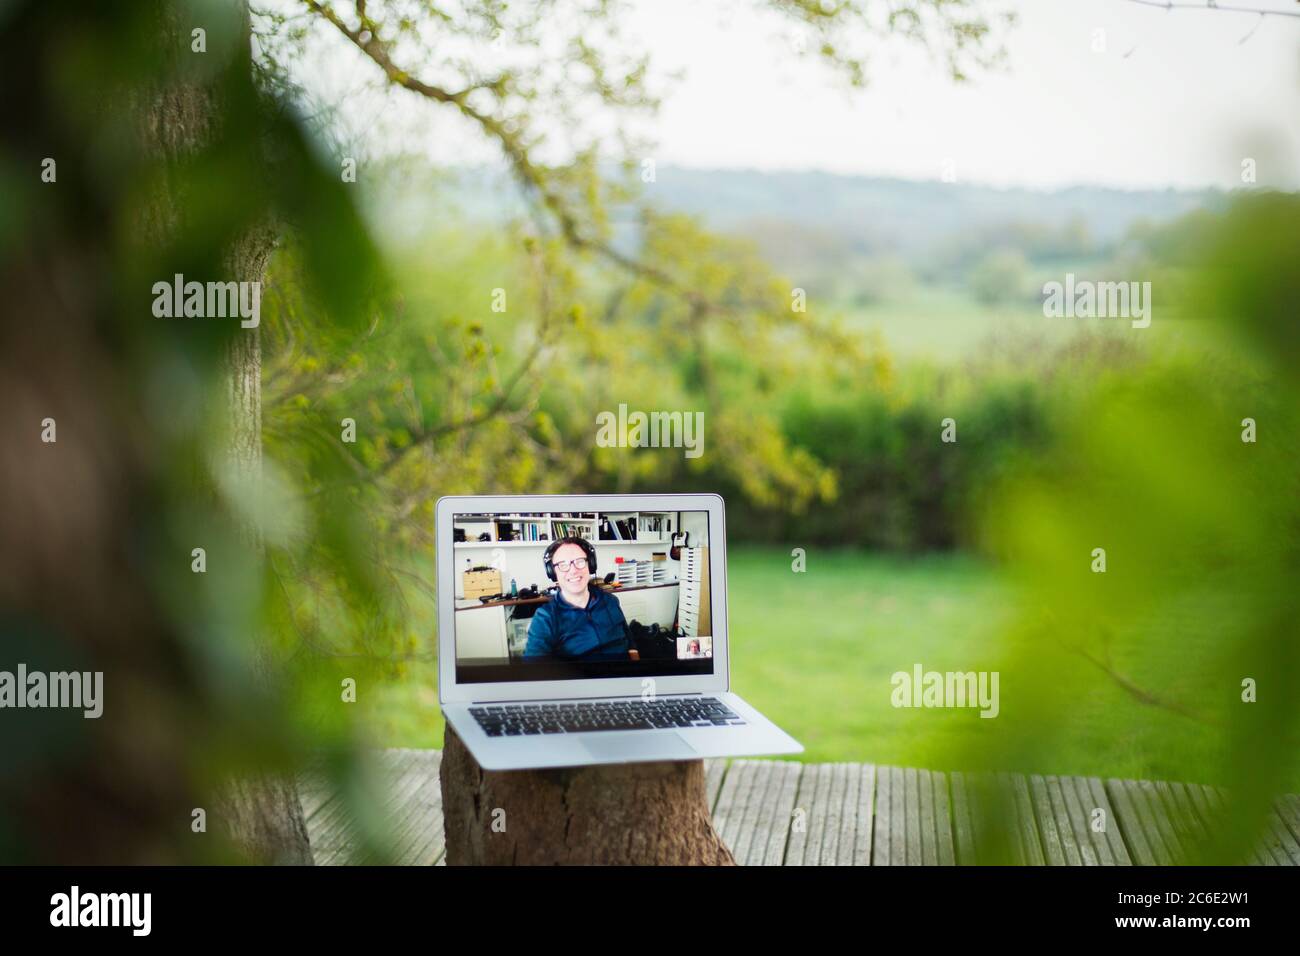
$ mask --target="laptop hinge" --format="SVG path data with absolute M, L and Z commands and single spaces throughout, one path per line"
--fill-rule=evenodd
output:
M 632 694 L 630 695 L 604 695 L 585 697 L 555 698 L 530 698 L 508 699 L 473 700 L 468 703 L 475 705 L 506 704 L 522 704 L 543 703 L 563 701 L 606 700 L 622 700 L 641 699 L 641 694 Z M 656 694 L 654 698 L 704 696 L 704 692 L 683 692 L 671 694 Z

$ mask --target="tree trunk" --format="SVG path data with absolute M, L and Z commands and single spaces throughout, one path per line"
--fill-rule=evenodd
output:
M 120 276 L 170 240 L 193 230 L 181 176 L 154 179 L 158 158 L 174 171 L 213 142 L 224 116 L 212 88 L 159 78 L 153 54 L 189 56 L 189 26 L 180 22 L 177 4 L 155 3 L 134 12 L 126 33 L 115 33 L 106 5 L 11 4 L 0 32 L 0 68 L 11 96 L 0 97 L 5 189 L 13 187 L 15 212 L 0 228 L 7 254 L 0 258 L 0 667 L 24 661 L 32 670 L 86 670 L 103 674 L 102 715 L 84 720 L 79 714 L 41 708 L 0 716 L 0 855 L 6 862 L 95 865 L 169 864 L 229 859 L 197 828 L 192 814 L 199 807 L 215 829 L 223 826 L 248 860 L 311 862 L 293 777 L 257 777 L 234 785 L 215 806 L 200 792 L 195 748 L 222 737 L 211 691 L 210 657 L 176 623 L 179 588 L 158 569 L 179 509 L 167 502 L 174 473 L 159 451 L 189 444 L 159 435 L 156 407 L 165 400 L 156 352 L 147 347 L 158 319 L 148 316 L 147 284 L 128 289 Z M 232 455 L 242 468 L 260 469 L 260 344 L 254 329 L 240 329 L 226 357 Z M 275 234 L 267 227 L 252 228 L 228 249 L 224 269 L 233 279 L 260 280 Z M 76 89 L 77 63 L 105 65 L 105 88 Z M 156 11 L 147 44 L 134 14 Z M 37 180 L 42 161 L 57 159 L 57 179 Z M 256 663 L 254 680 L 272 673 L 265 657 Z M 188 542 L 171 561 L 188 564 Z M 191 501 L 213 489 L 190 489 Z M 119 134 L 134 125 L 139 140 Z
M 228 838 L 253 862 L 286 865 L 314 865 L 295 779 L 285 775 L 277 774 L 232 781 L 217 799 L 219 822 Z
M 310 865 L 313 860 L 295 778 L 274 773 L 232 782 L 214 799 L 219 811 L 214 821 L 250 862 Z M 226 377 L 225 416 L 228 455 L 240 480 L 254 483 L 260 479 L 262 459 L 260 326 L 238 330 L 221 358 Z M 179 83 L 159 92 L 143 113 L 146 146 L 170 161 L 181 161 L 211 142 L 220 130 L 221 106 L 204 87 Z M 269 221 L 249 230 L 230 247 L 225 264 L 227 278 L 239 282 L 261 282 L 278 236 L 273 225 Z M 160 197 L 153 227 L 163 232 L 183 226 L 187 198 L 172 189 Z M 274 665 L 264 644 L 258 643 L 252 679 L 269 693 Z M 161 31 L 171 49 L 185 49 L 186 35 L 170 10 L 163 18 Z M 239 530 L 256 554 L 262 554 L 259 530 L 246 526 Z
M 504 772 L 484 771 L 448 724 L 440 772 L 448 864 L 734 865 L 734 859 L 712 826 L 706 794 L 703 761 L 664 762 Z
M 285 774 L 271 774 L 230 782 L 226 790 L 217 796 L 217 823 L 244 855 L 254 862 L 273 864 L 313 865 L 313 859 L 295 778 Z M 260 327 L 243 329 L 232 339 L 223 358 L 227 384 L 226 403 L 228 453 L 242 479 L 258 481 L 262 462 L 260 377 L 261 371 Z M 227 261 L 233 280 L 261 282 L 277 236 L 270 226 L 252 230 L 236 243 Z M 272 685 L 272 663 L 263 643 L 256 646 L 255 679 L 263 688 Z M 241 529 L 260 556 L 261 544 L 256 528 Z

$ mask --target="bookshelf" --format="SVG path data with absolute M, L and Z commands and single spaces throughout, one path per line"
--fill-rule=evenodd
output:
M 454 516 L 453 527 L 464 531 L 466 541 L 455 541 L 455 548 L 533 547 L 546 545 L 560 537 L 578 536 L 598 544 L 619 542 L 643 544 L 669 544 L 678 524 L 678 513 L 669 511 L 621 511 L 550 515 L 526 514 L 467 514 Z M 478 540 L 483 533 L 489 536 L 487 540 Z

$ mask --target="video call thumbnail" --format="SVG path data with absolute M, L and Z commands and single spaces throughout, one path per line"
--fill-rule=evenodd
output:
M 479 682 L 712 673 L 713 646 L 709 572 L 709 524 L 707 511 L 644 511 L 626 512 L 468 513 L 453 515 L 453 554 L 455 581 L 455 642 L 458 681 Z

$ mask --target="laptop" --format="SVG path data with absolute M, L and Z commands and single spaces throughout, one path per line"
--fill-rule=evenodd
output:
M 437 589 L 439 632 L 439 698 L 444 717 L 485 770 L 503 770 L 797 753 L 804 747 L 730 690 L 724 501 L 714 494 L 451 496 L 437 502 Z

